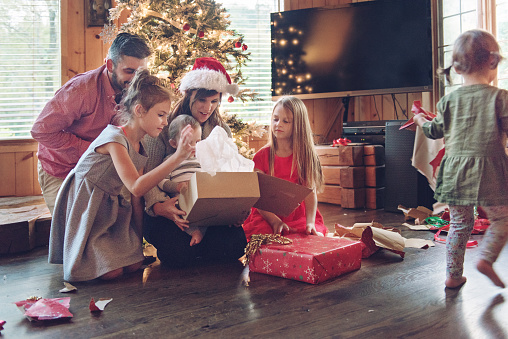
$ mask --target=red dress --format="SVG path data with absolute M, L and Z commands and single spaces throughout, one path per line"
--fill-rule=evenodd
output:
M 265 220 L 261 215 L 256 208 L 252 208 L 251 213 L 244 223 L 243 227 L 248 241 L 253 234 L 269 234 L 273 233 L 273 229 Z M 288 225 L 291 233 L 305 233 L 306 229 L 306 222 L 305 203 L 304 201 L 287 217 L 278 216 L 282 221 Z M 295 171 L 291 176 L 291 168 L 293 159 L 293 155 L 286 157 L 281 157 L 275 156 L 274 163 L 274 176 L 294 183 L 298 183 L 298 176 Z M 259 150 L 254 157 L 255 168 L 260 170 L 269 175 L 269 146 Z M 326 235 L 328 231 L 321 214 L 318 209 L 316 212 L 315 225 L 317 231 Z

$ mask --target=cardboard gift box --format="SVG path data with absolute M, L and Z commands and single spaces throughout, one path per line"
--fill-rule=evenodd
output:
M 249 266 L 250 272 L 257 272 L 305 282 L 313 284 L 317 284 L 349 272 L 360 269 L 361 265 L 362 247 L 361 242 L 338 238 L 329 237 L 309 236 L 295 234 L 286 236 L 293 242 L 287 245 L 271 244 L 261 246 L 258 252 L 256 252 L 250 260 Z
M 271 176 L 256 172 L 218 172 L 213 176 L 205 172 L 195 172 L 191 178 L 187 189 L 179 195 L 179 207 L 188 214 L 184 216 L 191 226 L 203 226 L 228 225 L 243 222 L 248 215 L 252 206 L 282 216 L 287 216 L 292 213 L 312 190 L 304 186 Z

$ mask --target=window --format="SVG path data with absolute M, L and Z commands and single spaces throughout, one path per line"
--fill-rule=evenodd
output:
M 237 114 L 244 122 L 255 121 L 260 124 L 265 124 L 269 123 L 272 110 L 274 104 L 271 99 L 271 38 L 270 13 L 275 12 L 279 10 L 279 0 L 253 0 L 249 1 L 227 0 L 222 0 L 223 7 L 227 9 L 230 16 L 231 23 L 230 28 L 244 35 L 244 42 L 248 47 L 248 51 L 251 53 L 250 60 L 245 67 L 242 67 L 242 71 L 248 78 L 245 86 L 240 87 L 250 89 L 257 93 L 262 101 L 250 101 L 243 103 L 239 100 L 235 100 L 232 104 L 225 101 L 221 104 L 222 109 L 232 114 Z
M 497 0 L 496 3 L 495 16 L 496 30 L 495 34 L 501 48 L 501 52 L 504 57 L 508 59 L 508 0 Z M 508 60 L 506 59 L 502 62 L 501 62 L 498 68 L 498 87 L 508 89 Z
M 439 8 L 439 26 L 440 30 L 438 43 L 439 67 L 447 67 L 450 65 L 454 40 L 463 32 L 478 27 L 477 18 L 477 0 L 441 0 Z M 440 95 L 446 94 L 461 86 L 461 77 L 452 71 L 451 73 L 453 84 L 451 87 L 443 78 L 440 82 Z
M 0 15 L 0 139 L 14 139 L 31 138 L 30 131 L 32 124 L 46 103 L 54 94 L 61 84 L 60 49 L 60 0 L 3 0 Z
M 508 49 L 508 0 L 439 0 L 438 5 L 438 20 L 439 24 L 438 41 L 438 61 L 439 67 L 448 67 L 450 64 L 454 40 L 463 32 L 475 28 L 480 28 L 488 30 L 495 35 L 500 45 L 503 56 L 507 57 Z M 462 80 L 458 74 L 454 73 L 452 68 L 452 80 L 454 85 L 445 84 L 444 80 L 440 81 L 439 95 L 441 96 L 448 93 L 461 86 Z M 501 88 L 508 89 L 508 61 L 506 60 L 499 64 L 497 86 Z M 479 17 L 478 5 L 483 7 L 483 17 Z

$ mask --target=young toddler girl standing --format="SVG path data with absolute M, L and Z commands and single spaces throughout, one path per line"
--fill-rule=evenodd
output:
M 116 278 L 124 272 L 131 272 L 139 269 L 144 258 L 142 248 L 142 218 L 143 206 L 140 198 L 161 180 L 192 152 L 194 148 L 190 143 L 193 129 L 188 125 L 182 131 L 176 152 L 159 166 L 142 176 L 142 171 L 147 158 L 140 141 L 146 133 L 155 138 L 167 123 L 170 106 L 170 93 L 160 85 L 158 78 L 151 76 L 147 70 L 139 70 L 135 76 L 124 97 L 122 113 L 127 119 L 126 125 L 118 127 L 109 124 L 82 156 L 75 167 L 66 178 L 58 194 L 51 227 L 49 254 L 49 263 L 63 264 L 64 279 L 70 281 L 84 281 L 100 277 L 104 279 Z M 127 201 L 121 193 L 123 185 L 132 193 L 131 202 Z
M 317 192 L 323 184 L 323 179 L 321 167 L 318 156 L 315 150 L 306 107 L 301 100 L 291 96 L 286 96 L 279 99 L 274 106 L 271 119 L 269 142 L 255 154 L 254 159 L 256 170 L 267 174 L 312 188 L 313 191 L 292 214 L 287 217 L 278 216 L 272 213 L 253 208 L 243 226 L 248 240 L 254 234 L 282 234 L 290 232 L 318 235 L 326 235 L 328 231 L 324 224 L 322 216 L 317 208 Z
M 502 58 L 499 52 L 499 45 L 491 34 L 482 30 L 470 30 L 460 35 L 454 44 L 452 58 L 452 65 L 443 71 L 450 83 L 450 71 L 452 67 L 463 77 L 464 84 L 453 92 L 441 98 L 437 105 L 437 117 L 430 122 L 426 120 L 424 114 L 419 114 L 414 117 L 415 123 L 422 128 L 426 136 L 434 139 L 445 138 L 446 150 L 438 173 L 435 194 L 435 198 L 440 202 L 449 204 L 450 214 L 450 230 L 448 234 L 446 248 L 447 252 L 446 287 L 457 288 L 465 283 L 467 278 L 463 276 L 463 265 L 466 245 L 474 225 L 474 205 L 482 206 L 488 215 L 491 224 L 484 237 L 477 267 L 479 271 L 489 277 L 496 286 L 505 287 L 493 268 L 493 264 L 506 243 L 508 236 L 508 157 L 505 152 L 508 123 L 508 91 L 488 85 L 496 78 L 498 64 Z

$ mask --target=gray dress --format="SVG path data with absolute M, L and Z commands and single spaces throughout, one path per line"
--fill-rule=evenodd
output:
M 144 167 L 148 158 L 135 150 L 119 127 L 108 125 L 82 156 L 76 166 L 65 179 L 58 193 L 51 228 L 49 252 L 49 263 L 63 264 L 64 279 L 70 281 L 84 281 L 93 279 L 113 270 L 134 264 L 144 259 L 141 236 L 131 224 L 132 209 L 131 203 L 122 196 L 121 191 L 124 186 L 113 164 L 111 156 L 95 152 L 96 148 L 107 143 L 115 142 L 125 146 L 135 166 L 139 170 Z

